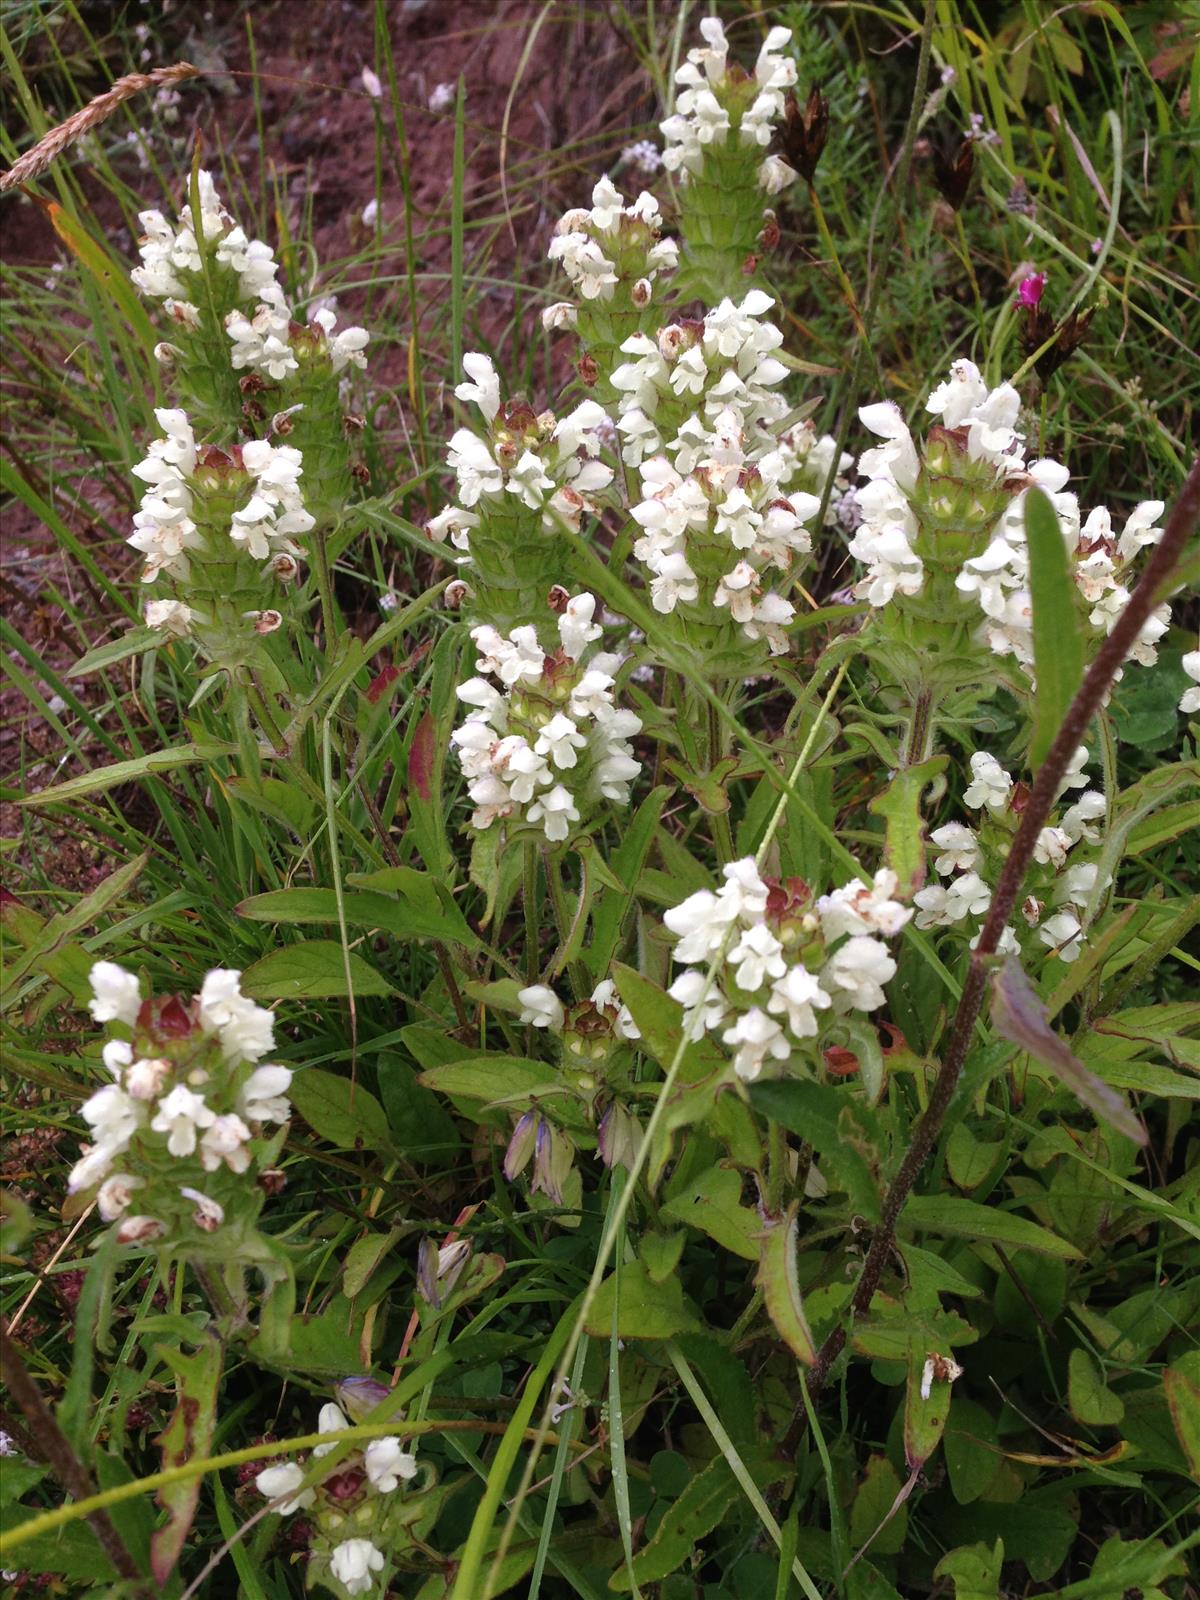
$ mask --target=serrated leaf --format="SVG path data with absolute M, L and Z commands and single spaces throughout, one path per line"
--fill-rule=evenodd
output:
M 948 1578 L 955 1584 L 955 1600 L 998 1600 L 1000 1576 L 1004 1558 L 1004 1543 L 998 1538 L 992 1547 L 982 1543 L 960 1546 L 944 1555 L 934 1570 L 934 1577 Z
M 1034 730 L 1029 759 L 1035 773 L 1041 766 L 1082 679 L 1084 668 L 1083 644 L 1068 551 L 1053 504 L 1041 488 L 1031 487 L 1024 496 L 1024 517 L 1032 610 L 1032 628 L 1036 689 Z
M 880 1216 L 879 1190 L 871 1168 L 859 1149 L 845 1137 L 841 1123 L 842 1113 L 851 1102 L 844 1093 L 828 1085 L 797 1079 L 751 1083 L 747 1094 L 754 1109 L 810 1143 L 821 1159 L 821 1168 L 831 1188 L 845 1190 L 855 1210 L 872 1222 Z
M 313 940 L 275 949 L 243 972 L 241 983 L 243 993 L 258 1001 L 285 999 L 342 997 L 351 992 L 347 982 L 347 964 L 353 993 L 357 996 L 385 995 L 393 992 L 386 979 L 357 954 L 344 951 L 336 941 Z

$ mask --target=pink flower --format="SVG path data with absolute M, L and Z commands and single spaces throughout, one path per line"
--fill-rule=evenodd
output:
M 1025 277 L 1020 283 L 1017 298 L 1020 305 L 1027 307 L 1035 307 L 1039 304 L 1044 292 L 1047 280 L 1046 273 L 1034 273 Z

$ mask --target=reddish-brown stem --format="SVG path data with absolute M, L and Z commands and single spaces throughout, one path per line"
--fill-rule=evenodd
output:
M 959 1081 L 975 1025 L 982 1007 L 990 961 L 1014 909 L 1038 837 L 1047 820 L 1072 757 L 1169 580 L 1200 517 L 1200 461 L 1197 457 L 1169 516 L 1162 539 L 1154 549 L 1128 603 L 1086 673 L 1036 777 L 971 960 L 954 1019 L 950 1040 L 926 1108 L 888 1192 L 849 1310 L 851 1318 L 866 1315 L 893 1248 L 896 1221 L 935 1144 Z M 806 1378 L 810 1395 L 821 1389 L 848 1336 L 844 1320 L 825 1339 Z M 803 1413 L 798 1413 L 788 1436 L 797 1435 Z
M 0 1366 L 5 1384 L 28 1425 L 30 1439 L 53 1472 L 64 1490 L 75 1500 L 89 1499 L 96 1491 L 92 1480 L 28 1372 L 16 1343 L 9 1335 L 6 1322 L 0 1318 Z M 147 1595 L 149 1586 L 106 1512 L 97 1509 L 86 1518 L 118 1575 L 136 1586 L 134 1592 Z

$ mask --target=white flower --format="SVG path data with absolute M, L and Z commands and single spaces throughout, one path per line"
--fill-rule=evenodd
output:
M 593 622 L 595 607 L 595 596 L 585 592 L 571 598 L 558 621 L 559 634 L 564 650 L 572 660 L 579 660 L 584 652 L 586 645 L 600 637 L 602 630 L 599 624 Z
M 116 1084 L 109 1084 L 94 1093 L 82 1106 L 80 1114 L 93 1130 L 97 1144 L 113 1152 L 122 1150 L 137 1129 L 144 1114 L 141 1105 Z
M 418 1466 L 415 1455 L 403 1449 L 398 1438 L 387 1436 L 372 1441 L 366 1448 L 364 1460 L 367 1476 L 373 1488 L 381 1494 L 393 1492 L 401 1480 L 409 1481 L 417 1476 Z
M 292 1079 L 292 1071 L 280 1064 L 258 1066 L 242 1087 L 240 1102 L 242 1112 L 247 1122 L 286 1122 L 291 1114 L 291 1107 L 285 1096 Z
M 204 1031 L 218 1033 L 226 1057 L 258 1060 L 273 1048 L 273 1014 L 242 995 L 240 987 L 240 972 L 232 969 L 214 969 L 206 974 L 199 996 L 199 1018 Z
M 106 1068 L 119 1083 L 122 1079 L 124 1071 L 131 1063 L 133 1059 L 132 1047 L 128 1042 L 119 1040 L 108 1040 L 102 1048 L 102 1059 Z M 133 1092 L 126 1081 L 125 1086 L 128 1092 Z
M 201 1163 L 206 1171 L 217 1171 L 223 1162 L 235 1173 L 245 1172 L 250 1164 L 250 1153 L 246 1146 L 252 1135 L 251 1130 L 237 1114 L 219 1115 L 201 1138 L 200 1145 Z
M 191 1156 L 196 1149 L 197 1130 L 211 1127 L 216 1115 L 207 1105 L 202 1097 L 183 1085 L 177 1085 L 159 1102 L 157 1111 L 150 1124 L 152 1131 L 167 1134 L 167 1149 L 176 1157 Z
M 883 1004 L 885 998 L 882 985 L 890 980 L 896 972 L 896 964 L 883 944 L 874 938 L 858 935 L 850 938 L 836 950 L 823 969 L 821 976 L 824 985 L 830 992 L 836 1010 L 854 1009 L 868 1011 Z
M 1061 826 L 1074 844 L 1083 839 L 1095 843 L 1100 837 L 1099 830 L 1089 827 L 1090 823 L 1106 816 L 1107 804 L 1103 793 L 1089 789 L 1062 815 Z
M 342 1583 L 350 1595 L 365 1594 L 373 1587 L 373 1580 L 371 1574 L 383 1570 L 384 1556 L 368 1539 L 353 1538 L 339 1543 L 333 1551 L 330 1560 L 330 1568 L 333 1576 Z
M 939 874 L 948 875 L 956 871 L 971 871 L 977 866 L 980 856 L 978 841 L 973 830 L 963 824 L 952 822 L 932 831 L 930 840 L 942 853 L 934 860 L 934 868 Z
M 460 382 L 455 389 L 456 397 L 465 402 L 472 401 L 476 403 L 488 422 L 492 422 L 498 412 L 500 403 L 500 383 L 491 359 L 486 354 L 468 353 L 463 356 L 463 366 L 472 382 Z
M 1041 864 L 1050 865 L 1056 870 L 1062 867 L 1072 843 L 1069 833 L 1061 827 L 1047 826 L 1041 830 L 1035 843 L 1034 852 L 1034 859 Z
M 448 449 L 448 462 L 458 479 L 459 496 L 466 507 L 473 507 L 484 494 L 493 496 L 502 492 L 504 480 L 503 472 L 486 443 L 465 427 L 456 431 L 451 438 Z
M 105 1144 L 81 1145 L 81 1157 L 74 1165 L 68 1178 L 68 1191 L 73 1194 L 89 1188 L 103 1179 L 111 1172 L 115 1155 L 121 1152 Z
M 552 989 L 544 985 L 532 985 L 520 990 L 517 995 L 522 1008 L 519 1021 L 523 1024 L 558 1032 L 562 1029 L 565 1018 L 564 1008 Z
M 893 898 L 898 889 L 898 878 L 894 871 L 884 867 L 875 874 L 873 885 L 868 887 L 859 877 L 817 900 L 817 908 L 826 937 L 832 940 L 844 934 L 882 933 L 889 936 L 898 933 L 913 915 L 912 911 Z
M 143 1186 L 143 1180 L 131 1175 L 122 1173 L 110 1176 L 102 1183 L 97 1195 L 97 1205 L 102 1221 L 112 1222 L 124 1213 L 130 1205 L 133 1191 Z
M 259 1472 L 255 1479 L 256 1488 L 267 1500 L 274 1500 L 282 1496 L 288 1496 L 276 1509 L 279 1515 L 289 1515 L 312 1504 L 316 1493 L 311 1487 L 297 1494 L 304 1477 L 304 1469 L 293 1461 L 268 1467 Z
M 768 980 L 782 977 L 786 969 L 780 942 L 765 924 L 757 924 L 745 931 L 728 956 L 730 963 L 736 964 L 735 981 L 743 990 L 755 991 Z
M 1038 929 L 1038 938 L 1051 948 L 1052 952 L 1065 962 L 1071 963 L 1078 958 L 1082 947 L 1081 935 L 1082 926 L 1075 912 L 1070 909 L 1062 909 L 1046 919 Z
M 334 1402 L 325 1402 L 318 1415 L 318 1433 L 325 1433 L 341 1431 L 349 1427 L 349 1423 L 341 1409 Z M 314 1458 L 321 1458 L 335 1448 L 334 1443 L 314 1447 L 313 1454 Z
M 1183 654 L 1181 665 L 1184 671 L 1196 686 L 1186 689 L 1179 703 L 1179 710 L 1186 714 L 1200 712 L 1200 649 Z
M 132 1027 L 136 1022 L 141 1004 L 140 988 L 138 978 L 114 963 L 100 960 L 90 969 L 89 980 L 94 997 L 89 1003 L 88 1008 L 94 1020 L 100 1022 L 116 1020 Z
M 527 811 L 528 820 L 532 822 L 542 821 L 546 838 L 552 842 L 561 842 L 569 836 L 570 823 L 580 821 L 580 814 L 569 791 L 561 785 L 557 785 L 547 792 L 543 792 Z
M 210 1233 L 215 1232 L 224 1221 L 224 1209 L 219 1203 L 192 1187 L 181 1186 L 180 1191 L 181 1195 L 193 1203 L 196 1208 L 193 1214 L 193 1221 L 204 1231 Z
M 147 1101 L 158 1099 L 172 1073 L 171 1063 L 161 1058 L 138 1059 L 130 1065 L 124 1074 L 124 1086 L 128 1094 L 138 1100 Z
M 177 600 L 165 599 L 148 602 L 145 609 L 145 622 L 150 627 L 163 630 L 176 637 L 183 637 L 188 634 L 194 613 L 191 607 Z
M 431 112 L 443 112 L 455 104 L 457 91 L 454 83 L 448 81 L 438 83 L 430 93 L 428 103 Z
M 364 66 L 361 73 L 361 81 L 366 92 L 372 99 L 379 99 L 382 95 L 382 85 L 378 76 L 370 67 Z
M 667 991 L 670 996 L 686 1009 L 685 1032 L 688 1038 L 695 1038 L 719 1026 L 727 1014 L 728 1006 L 716 983 L 706 984 L 705 974 L 695 969 L 685 971 L 675 980 Z
M 976 752 L 971 757 L 972 782 L 963 793 L 964 804 L 976 809 L 986 807 L 994 816 L 1003 813 L 1007 808 L 1013 784 L 1011 776 L 1001 768 L 995 757 L 986 752 Z
M 819 1025 L 814 1012 L 831 1006 L 831 998 L 821 986 L 818 977 L 801 966 L 793 966 L 772 985 L 768 1008 L 769 1012 L 786 1015 L 787 1025 L 795 1038 L 816 1037 Z
M 735 1074 L 744 1081 L 753 1081 L 759 1077 L 763 1065 L 768 1058 L 783 1061 L 790 1057 L 792 1048 L 779 1024 L 757 1006 L 737 1018 L 733 1026 L 727 1029 L 722 1036 L 725 1043 L 737 1047 L 733 1063 Z
M 970 915 L 980 915 L 990 907 L 991 892 L 984 880 L 974 871 L 967 871 L 954 878 L 948 886 L 931 885 L 917 892 L 914 898 L 918 911 L 916 920 L 918 927 L 951 926 Z
M 559 711 L 544 726 L 534 748 L 536 754 L 549 757 L 554 766 L 561 769 L 569 769 L 575 767 L 578 761 L 577 751 L 586 748 L 588 741 L 569 717 Z

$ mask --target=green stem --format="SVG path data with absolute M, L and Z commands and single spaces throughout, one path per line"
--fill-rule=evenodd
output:
M 539 953 L 538 902 L 538 855 L 536 843 L 526 842 L 524 846 L 523 877 L 523 911 L 526 948 L 525 955 L 525 966 L 527 981 L 531 985 L 537 982 L 540 970 Z

